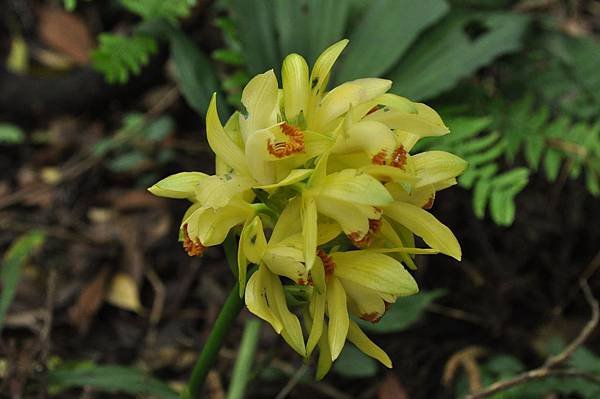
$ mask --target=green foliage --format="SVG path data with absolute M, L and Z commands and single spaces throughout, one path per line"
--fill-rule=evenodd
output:
M 600 123 L 591 124 L 584 122 L 576 122 L 568 116 L 562 116 L 556 119 L 551 119 L 551 111 L 548 105 L 536 106 L 532 96 L 528 96 L 520 101 L 502 105 L 496 108 L 496 128 L 502 132 L 503 139 L 506 144 L 506 156 L 511 162 L 521 150 L 529 167 L 533 172 L 542 169 L 549 181 L 555 181 L 559 175 L 561 168 L 566 175 L 573 179 L 579 178 L 581 174 L 585 172 L 585 183 L 590 193 L 596 196 L 600 195 Z
M 77 0 L 63 0 L 63 5 L 66 10 L 72 12 L 70 11 L 74 11 L 77 5 Z
M 207 110 L 212 94 L 218 90 L 218 82 L 208 58 L 197 47 L 184 33 L 177 29 L 172 29 L 169 34 L 169 38 L 171 46 L 171 56 L 175 66 L 177 78 L 180 90 L 190 106 L 199 114 L 204 116 Z
M 362 320 L 357 321 L 362 329 L 378 333 L 391 333 L 403 331 L 419 321 L 426 309 L 428 305 L 445 294 L 444 290 L 423 291 L 416 295 L 398 298 L 396 302 L 392 305 L 381 320 L 376 323 L 372 323 Z
M 487 132 L 493 120 L 488 117 L 453 117 L 445 119 L 452 133 L 442 137 L 436 137 L 435 140 L 425 139 L 416 147 L 415 151 L 435 149 L 449 151 L 465 159 L 470 164 L 468 168 L 458 181 L 461 186 L 473 190 L 473 209 L 477 217 L 483 218 L 488 208 L 493 221 L 499 225 L 508 226 L 514 221 L 515 213 L 514 197 L 527 185 L 529 172 L 527 168 L 517 168 L 503 172 L 501 163 L 506 150 L 506 145 L 497 131 Z
M 43 244 L 45 238 L 43 233 L 36 231 L 30 231 L 15 240 L 5 254 L 2 260 L 2 266 L 0 270 L 0 333 L 2 330 L 6 314 L 16 292 L 17 287 L 21 277 L 21 270 L 30 255 Z
M 99 46 L 93 51 L 91 56 L 94 68 L 103 73 L 106 79 L 110 83 L 126 83 L 132 73 L 136 75 L 140 73 L 142 66 L 146 65 L 149 61 L 150 56 L 157 52 L 157 44 L 154 38 L 143 35 L 136 35 L 129 37 L 105 33 L 99 35 Z
M 167 1 L 161 0 L 120 0 L 120 2 L 127 10 L 140 16 L 145 20 L 158 19 L 164 19 L 172 24 L 176 23 L 178 19 L 189 16 L 190 10 L 196 4 L 196 0 L 171 0 Z
M 347 343 L 344 347 L 339 357 L 333 365 L 333 370 L 338 374 L 348 378 L 367 378 L 376 375 L 378 368 L 378 364 L 376 360 L 366 355 L 358 349 L 352 343 Z
M 12 124 L 6 123 L 0 123 L 0 145 L 7 144 L 20 144 L 24 142 L 25 136 L 22 130 L 17 126 Z
M 72 388 L 80 388 L 89 387 L 101 391 L 125 393 L 135 395 L 149 396 L 166 399 L 176 399 L 180 396 L 166 384 L 149 376 L 145 373 L 137 369 L 133 368 L 118 366 L 104 366 L 87 363 L 80 363 L 70 367 L 65 366 L 53 369 L 48 372 L 48 379 L 49 389 L 52 395 L 57 395 L 66 390 Z
M 417 0 L 384 0 L 357 7 L 356 1 L 310 1 L 279 0 L 273 4 L 265 0 L 250 2 L 242 0 L 232 0 L 229 6 L 241 38 L 243 55 L 251 74 L 260 73 L 272 68 L 279 69 L 282 56 L 295 52 L 304 55 L 310 62 L 329 45 L 350 33 L 350 45 L 340 63 L 337 81 L 369 76 L 389 76 L 394 82 L 393 91 L 413 99 L 429 99 L 455 86 L 459 80 L 468 76 L 500 55 L 520 49 L 523 34 L 529 23 L 529 17 L 520 14 L 500 12 L 449 11 L 449 5 L 443 0 L 427 2 L 427 6 Z M 358 10 L 356 16 L 352 16 L 353 10 Z
M 490 397 L 492 399 L 535 399 L 547 397 L 552 393 L 567 395 L 577 394 L 584 398 L 594 398 L 600 396 L 600 387 L 592 382 L 578 378 L 568 378 L 550 377 L 520 385 Z M 483 385 L 489 385 L 498 381 L 511 378 L 527 369 L 517 358 L 510 355 L 496 355 L 480 366 Z M 600 357 L 585 348 L 578 348 L 568 362 L 568 366 L 579 371 L 595 374 L 600 373 Z M 456 387 L 456 397 L 463 397 L 467 394 L 468 388 L 467 380 L 462 375 Z M 559 342 L 556 352 L 560 351 L 565 345 Z
M 432 29 L 422 36 L 406 54 L 396 68 L 389 75 L 394 82 L 393 91 L 404 96 L 418 100 L 429 99 L 453 87 L 463 78 L 467 77 L 492 61 L 500 55 L 514 51 L 520 48 L 523 34 L 529 23 L 527 16 L 511 13 L 492 13 L 452 12 Z

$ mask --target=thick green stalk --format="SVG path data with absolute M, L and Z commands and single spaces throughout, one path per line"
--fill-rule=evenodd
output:
M 238 285 L 236 282 L 219 314 L 208 338 L 194 367 L 190 378 L 188 384 L 181 397 L 184 399 L 199 399 L 207 375 L 215 360 L 222 344 L 242 308 L 243 303 L 239 295 L 239 290 Z
M 262 324 L 261 320 L 255 318 L 247 319 L 245 326 L 236 362 L 234 368 L 231 382 L 228 393 L 227 399 L 244 399 L 245 390 L 252 368 L 254 357 L 257 347 L 259 341 Z
M 236 283 L 226 300 L 218 316 L 207 340 L 193 369 L 187 386 L 182 393 L 182 399 L 199 399 L 203 386 L 207 376 L 218 354 L 220 348 L 224 340 L 235 321 L 243 306 L 243 302 L 239 294 L 239 285 Z M 231 234 L 230 234 L 224 243 L 225 255 L 233 270 L 236 260 L 237 248 L 235 240 Z

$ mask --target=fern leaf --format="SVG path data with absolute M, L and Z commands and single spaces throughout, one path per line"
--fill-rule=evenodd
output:
M 194 0 L 171 0 L 167 1 L 163 0 L 121 0 L 122 5 L 131 12 L 137 14 L 145 20 L 160 19 L 164 19 L 174 24 L 179 18 L 183 18 L 189 16 L 190 10 L 197 2 Z
M 125 83 L 129 79 L 130 73 L 136 75 L 140 73 L 142 66 L 146 65 L 149 61 L 150 55 L 156 53 L 157 49 L 156 41 L 152 38 L 147 36 L 139 35 L 128 37 L 106 33 L 99 35 L 99 44 L 98 48 L 94 50 L 91 56 L 94 68 L 104 74 L 106 80 L 110 83 Z

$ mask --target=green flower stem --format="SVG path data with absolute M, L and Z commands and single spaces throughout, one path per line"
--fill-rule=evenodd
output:
M 252 368 L 254 357 L 259 341 L 262 324 L 261 320 L 255 318 L 251 318 L 246 321 L 237 359 L 234 368 L 228 394 L 227 399 L 244 399 L 245 390 Z
M 188 385 L 182 394 L 182 399 L 195 399 L 199 398 L 207 375 L 217 356 L 220 348 L 224 340 L 235 321 L 243 306 L 243 302 L 239 295 L 239 288 L 236 282 L 220 312 L 209 336 L 193 369 Z

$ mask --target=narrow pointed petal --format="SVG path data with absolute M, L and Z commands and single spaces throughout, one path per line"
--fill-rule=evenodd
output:
M 268 295 L 270 304 L 278 315 L 283 327 L 281 334 L 285 341 L 298 353 L 302 356 L 306 356 L 306 349 L 303 336 L 302 331 L 298 317 L 289 311 L 284 294 L 282 285 L 278 277 L 269 272 L 269 278 Z
M 336 266 L 334 271 L 334 275 L 361 285 L 374 290 L 403 296 L 412 295 L 418 292 L 417 284 L 411 274 L 404 268 L 400 262 L 389 256 L 371 251 L 365 250 L 354 250 L 356 251 L 336 252 L 330 255 Z
M 297 197 L 290 200 L 282 212 L 274 228 L 269 241 L 270 245 L 273 245 L 281 242 L 287 238 L 297 233 L 301 232 L 302 228 L 301 224 L 298 222 L 301 216 L 302 199 L 301 197 Z
M 391 109 L 407 113 L 412 113 L 417 114 L 418 110 L 416 104 L 408 99 L 397 95 L 392 93 L 386 93 L 373 100 L 379 105 L 382 105 Z
M 323 329 L 319 343 L 319 358 L 318 356 L 316 375 L 315 377 L 317 381 L 321 381 L 329 371 L 333 363 L 332 360 L 331 352 L 328 341 L 328 329 L 326 325 L 323 325 Z
M 327 299 L 329 322 L 328 340 L 331 352 L 331 360 L 334 361 L 338 357 L 342 350 L 347 336 L 349 321 L 345 292 L 341 283 L 337 278 L 331 278 L 327 283 Z
M 449 179 L 454 178 L 461 174 L 467 167 L 467 162 L 461 158 L 448 152 L 440 151 L 429 151 L 417 154 L 412 157 L 417 175 L 420 179 L 416 186 L 418 188 L 430 184 L 434 184 Z
M 273 139 L 274 135 L 269 129 L 256 131 L 250 135 L 246 141 L 244 157 L 252 177 L 257 181 L 258 185 L 269 185 L 275 183 L 276 171 L 274 163 L 271 159 L 271 155 L 268 151 L 268 142 Z
M 291 121 L 298 117 L 300 113 L 306 110 L 310 93 L 308 65 L 303 57 L 297 54 L 290 54 L 284 59 L 282 67 L 282 81 L 283 89 L 285 114 L 288 121 Z
M 386 368 L 392 368 L 392 362 L 388 355 L 378 346 L 369 339 L 360 328 L 354 321 L 350 321 L 348 332 L 348 339 L 361 351 L 382 363 Z
M 225 239 L 230 229 L 237 225 L 242 224 L 254 214 L 254 210 L 249 204 L 239 201 L 238 203 L 232 204 L 217 210 L 205 207 L 200 208 L 183 221 L 182 225 L 188 224 L 188 233 L 192 239 L 199 239 L 203 246 L 211 246 L 221 244 Z
M 273 125 L 276 121 L 275 114 L 278 98 L 278 85 L 276 77 L 272 69 L 262 74 L 256 75 L 245 87 L 242 93 L 242 102 L 247 112 L 247 116 L 241 116 L 239 120 L 244 142 L 247 142 L 248 138 L 257 130 L 264 129 Z
M 314 260 L 316 256 L 317 240 L 317 208 L 315 200 L 311 197 L 303 198 L 302 229 L 304 240 L 304 253 L 306 268 L 309 272 L 314 264 Z
M 458 260 L 461 260 L 461 249 L 457 239 L 449 228 L 440 222 L 432 215 L 423 209 L 411 204 L 400 202 L 395 202 L 385 207 L 384 214 L 404 226 L 418 236 L 422 237 L 425 242 L 433 248 Z
M 242 149 L 233 141 L 225 131 L 220 121 L 216 104 L 216 92 L 212 97 L 207 113 L 206 120 L 206 131 L 209 144 L 214 153 L 228 165 L 232 167 L 239 175 L 248 176 L 249 172 Z
M 200 172 L 183 172 L 171 175 L 161 180 L 149 188 L 148 191 L 157 196 L 178 199 L 191 198 L 195 196 L 195 191 L 199 184 L 209 176 Z
M 394 246 L 397 248 L 402 248 L 407 247 L 407 244 L 403 241 L 394 228 L 387 219 L 383 216 L 382 221 L 380 228 L 380 232 L 382 236 Z M 418 268 L 409 254 L 404 252 L 398 251 L 399 256 L 407 267 L 412 270 L 416 270 Z M 413 241 L 413 247 L 414 245 L 414 239 Z
M 262 223 L 260 217 L 256 216 L 250 223 L 246 223 L 243 228 L 240 236 L 238 248 L 238 273 L 240 296 L 243 296 L 246 283 L 247 267 L 249 262 L 256 264 L 259 263 L 267 247 L 266 238 L 264 234 Z
M 341 227 L 344 233 L 348 234 L 356 233 L 358 237 L 363 237 L 369 230 L 369 219 L 378 219 L 380 215 L 373 206 L 367 205 L 356 204 L 332 198 L 317 196 L 316 201 L 318 212 L 335 220 Z
M 259 186 L 254 187 L 256 188 L 265 190 L 269 190 L 294 184 L 302 181 L 308 178 L 312 173 L 314 169 L 295 169 L 290 171 L 290 173 L 283 179 L 277 183 L 267 185 Z
M 319 56 L 314 65 L 311 72 L 310 79 L 311 87 L 313 95 L 318 95 L 322 94 L 326 87 L 332 67 L 341 53 L 347 45 L 349 41 L 345 39 L 336 43 L 329 47 Z
M 321 338 L 323 331 L 326 300 L 326 296 L 325 292 L 320 293 L 316 290 L 314 290 L 310 305 L 312 320 L 313 320 L 307 343 L 307 355 L 310 356 L 315 347 Z
M 245 301 L 246 305 L 251 312 L 262 319 L 268 322 L 278 334 L 282 332 L 283 325 L 277 313 L 270 308 L 267 298 L 267 287 L 269 283 L 268 271 L 263 270 L 260 266 L 257 271 L 252 275 L 248 281 L 245 293 Z

